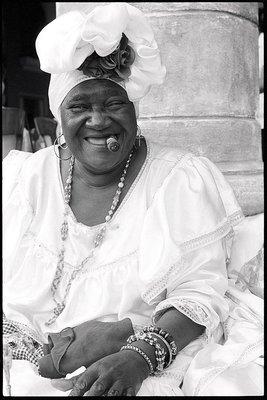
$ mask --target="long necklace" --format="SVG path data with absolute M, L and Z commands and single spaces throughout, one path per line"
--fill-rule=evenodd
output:
M 55 301 L 56 306 L 53 310 L 53 315 L 45 325 L 48 326 L 54 322 L 63 311 L 66 305 L 66 299 L 70 290 L 72 283 L 80 270 L 82 270 L 88 259 L 92 258 L 96 248 L 100 246 L 104 239 L 108 223 L 109 223 L 118 204 L 123 187 L 127 171 L 132 157 L 133 151 L 130 154 L 126 163 L 110 208 L 105 218 L 105 222 L 96 235 L 93 244 L 93 248 L 90 253 L 89 256 L 84 259 L 81 264 L 76 267 L 72 272 L 65 289 L 63 299 L 60 303 L 55 297 L 56 292 L 62 278 L 64 267 L 65 245 L 69 229 L 67 216 L 69 212 L 68 207 L 71 196 L 71 190 L 73 175 L 73 171 L 75 159 L 74 156 L 71 157 L 66 184 L 64 188 L 64 195 L 65 209 L 63 217 L 63 220 L 60 231 L 61 235 L 61 246 L 58 257 L 56 272 L 52 283 L 51 290 L 54 303 Z

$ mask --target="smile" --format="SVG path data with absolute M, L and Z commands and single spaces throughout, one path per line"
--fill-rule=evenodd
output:
M 106 138 L 86 138 L 85 140 L 89 143 L 93 145 L 99 145 L 101 146 L 106 145 Z
M 106 142 L 108 138 L 109 137 L 110 137 L 110 135 L 105 137 L 88 137 L 84 138 L 86 141 L 92 145 L 97 146 L 106 146 Z M 118 138 L 118 135 L 113 135 L 117 138 Z

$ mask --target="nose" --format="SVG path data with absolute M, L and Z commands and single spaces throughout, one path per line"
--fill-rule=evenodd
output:
M 85 125 L 88 128 L 99 130 L 103 129 L 109 126 L 109 119 L 102 110 L 92 110 L 87 118 Z

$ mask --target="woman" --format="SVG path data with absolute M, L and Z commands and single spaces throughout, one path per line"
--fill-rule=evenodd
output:
M 96 8 L 87 15 L 77 12 L 66 13 L 45 27 L 38 37 L 36 45 L 42 69 L 52 74 L 49 90 L 50 107 L 60 126 L 65 141 L 55 147 L 56 158 L 51 147 L 32 154 L 12 151 L 4 162 L 6 181 L 4 188 L 5 246 L 4 306 L 6 339 L 13 352 L 11 378 L 13 395 L 63 395 L 66 390 L 71 395 L 183 395 L 182 383 L 187 369 L 194 357 L 210 343 L 219 343 L 222 338 L 222 324 L 228 316 L 229 308 L 225 293 L 228 285 L 226 266 L 233 228 L 243 217 L 232 191 L 217 168 L 207 159 L 166 147 L 161 147 L 142 138 L 137 126 L 138 102 L 154 83 L 162 83 L 165 73 L 151 29 L 142 13 L 128 4 L 118 3 Z M 39 368 L 39 375 L 33 374 L 34 364 Z M 63 379 L 69 373 L 75 373 L 70 379 Z

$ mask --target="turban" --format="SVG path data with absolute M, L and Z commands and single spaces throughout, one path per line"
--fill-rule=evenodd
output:
M 51 74 L 48 96 L 51 112 L 60 123 L 59 107 L 70 90 L 79 83 L 89 79 L 97 79 L 94 75 L 87 74 L 79 69 L 89 56 L 96 54 L 100 59 L 110 61 L 105 57 L 115 54 L 120 45 L 123 36 L 125 36 L 129 46 L 133 50 L 134 56 L 128 72 L 125 76 L 120 74 L 120 64 L 116 67 L 121 77 L 120 82 L 112 77 L 101 76 L 114 81 L 126 90 L 129 100 L 133 102 L 138 115 L 138 103 L 148 92 L 152 84 L 162 84 L 166 74 L 166 69 L 161 63 L 159 51 L 153 32 L 144 15 L 140 10 L 126 3 L 113 3 L 96 7 L 91 11 L 86 13 L 78 10 L 68 12 L 58 17 L 42 29 L 36 40 L 36 48 L 42 70 Z

